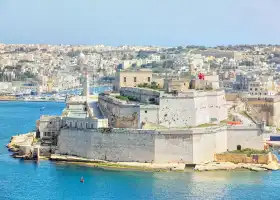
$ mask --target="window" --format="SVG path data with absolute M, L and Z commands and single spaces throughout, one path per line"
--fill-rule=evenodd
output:
M 124 82 L 126 82 L 126 77 L 124 77 Z
M 134 82 L 137 82 L 137 78 L 135 76 L 134 78 Z
M 72 128 L 72 122 L 70 122 L 70 128 Z
M 255 92 L 256 91 L 259 89 L 255 88 Z
M 49 123 L 50 124 L 52 124 L 51 120 Z
M 252 88 L 249 89 L 252 90 Z
M 145 110 L 145 113 L 147 113 L 147 110 Z
M 93 129 L 93 124 L 91 124 L 91 128 Z
M 150 79 L 152 78 L 148 77 L 148 82 L 152 81 Z

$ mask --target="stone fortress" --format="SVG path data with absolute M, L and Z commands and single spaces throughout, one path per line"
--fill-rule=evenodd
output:
M 83 90 L 84 96 L 77 96 L 69 98 L 62 116 L 42 116 L 37 123 L 37 137 L 41 137 L 41 147 L 50 147 L 51 153 L 76 156 L 90 159 L 103 160 L 114 162 L 166 163 L 173 163 L 196 164 L 213 161 L 215 154 L 233 150 L 239 145 L 245 148 L 264 149 L 263 139 L 267 133 L 261 124 L 230 126 L 222 122 L 227 119 L 228 114 L 224 91 L 216 88 L 204 90 L 192 89 L 181 91 L 176 89 L 171 92 L 164 90 L 153 90 L 148 88 L 128 87 L 121 87 L 118 93 L 106 93 L 99 94 L 98 99 L 89 101 L 87 85 Z M 206 84 L 201 80 L 195 80 L 194 84 Z M 85 78 L 85 84 L 89 81 Z

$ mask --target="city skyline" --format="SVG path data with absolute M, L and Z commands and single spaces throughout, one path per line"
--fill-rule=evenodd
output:
M 144 0 L 140 2 L 133 2 L 126 0 L 121 0 L 117 3 L 108 0 L 104 1 L 99 0 L 91 1 L 87 0 L 74 2 L 48 0 L 50 1 L 41 1 L 29 0 L 22 2 L 14 0 L 2 0 L 0 4 L 0 42 L 10 44 L 58 44 L 89 45 L 100 44 L 116 46 L 123 45 L 151 45 L 160 46 L 199 45 L 212 46 L 233 44 L 280 44 L 280 40 L 278 37 L 280 30 L 275 24 L 275 20 L 280 15 L 276 12 L 280 5 L 280 3 L 274 0 L 260 1 L 262 0 L 248 0 L 244 2 L 240 0 L 229 0 L 225 2 L 221 0 L 216 0 L 209 2 L 200 0 L 194 2 L 187 0 L 177 0 L 176 3 L 172 2 L 164 2 L 157 0 L 152 1 Z

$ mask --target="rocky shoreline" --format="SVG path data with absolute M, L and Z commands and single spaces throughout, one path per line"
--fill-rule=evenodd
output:
M 14 136 L 12 136 L 10 142 L 5 146 L 10 150 L 8 151 L 14 152 L 13 156 L 20 156 L 21 153 L 22 155 L 21 149 L 27 148 L 32 146 L 33 143 L 35 139 L 35 132 L 31 132 L 26 134 L 21 134 Z M 28 156 L 25 154 L 24 152 L 25 156 Z
M 269 170 L 273 171 L 278 170 L 280 169 L 280 165 L 278 163 L 274 162 L 272 162 L 268 164 L 263 164 L 245 163 L 239 163 L 237 164 L 229 162 L 210 162 L 212 163 L 199 164 L 195 166 L 194 170 L 197 171 L 214 171 L 221 170 L 228 171 L 232 170 L 245 169 L 253 171 L 265 171 Z

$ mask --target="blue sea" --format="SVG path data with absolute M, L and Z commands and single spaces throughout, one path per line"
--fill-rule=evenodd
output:
M 35 129 L 35 120 L 39 119 L 40 115 L 59 115 L 65 106 L 64 103 L 46 102 L 0 102 L 0 200 L 31 200 L 35 199 L 52 200 L 58 200 L 62 199 L 69 200 L 136 200 L 140 199 L 147 200 L 170 200 L 168 199 L 181 200 L 187 199 L 204 200 L 218 199 L 233 200 L 280 199 L 280 172 L 251 172 L 247 171 L 233 172 L 187 172 L 183 173 L 167 172 L 150 172 L 128 171 L 108 170 L 44 161 L 38 163 L 31 161 L 22 161 L 11 157 L 5 146 L 8 143 L 11 136 L 20 133 L 24 133 Z M 81 184 L 80 179 L 83 175 L 85 182 Z M 39 108 L 45 107 L 44 111 Z

